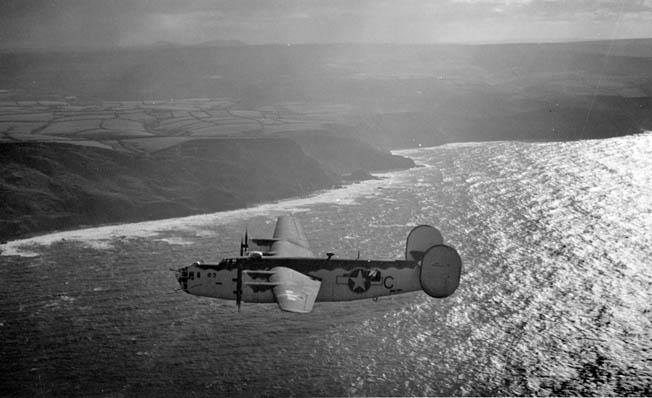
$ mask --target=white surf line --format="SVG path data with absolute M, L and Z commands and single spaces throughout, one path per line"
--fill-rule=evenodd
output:
M 319 192 L 307 197 L 282 200 L 278 202 L 267 203 L 248 208 L 167 219 L 111 225 L 58 232 L 8 242 L 0 245 L 0 256 L 12 256 L 33 257 L 38 255 L 36 246 L 46 246 L 63 241 L 74 241 L 82 243 L 86 246 L 101 249 L 111 248 L 109 240 L 136 238 L 155 238 L 163 231 L 198 231 L 201 235 L 201 227 L 208 226 L 222 225 L 251 218 L 255 216 L 270 215 L 277 215 L 308 211 L 307 206 L 323 203 L 335 203 L 343 205 L 354 205 L 357 199 L 382 194 L 378 187 L 390 185 L 403 173 L 409 172 L 406 170 L 389 172 L 373 174 L 382 179 L 365 181 L 333 189 Z M 181 244 L 181 240 L 176 240 L 168 237 L 163 239 L 172 244 Z

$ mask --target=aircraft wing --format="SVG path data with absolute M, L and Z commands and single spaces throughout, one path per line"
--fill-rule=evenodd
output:
M 295 245 L 309 250 L 309 245 L 301 226 L 297 219 L 291 216 L 280 216 L 277 221 L 273 237 L 274 240 L 288 241 Z
M 272 239 L 252 239 L 252 242 L 265 252 L 265 255 L 283 257 L 298 257 L 309 258 L 314 256 L 310 249 L 308 242 L 304 234 L 301 226 L 298 220 L 291 216 L 280 216 L 277 221 Z
M 306 313 L 311 312 L 320 288 L 321 282 L 297 271 L 284 267 L 276 267 L 271 270 L 273 274 L 270 278 L 270 282 L 274 283 L 273 292 L 280 309 L 284 311 L 299 313 Z
M 268 239 L 254 238 L 250 240 L 256 247 L 258 249 L 267 252 L 272 250 L 272 245 L 278 241 L 275 239 Z

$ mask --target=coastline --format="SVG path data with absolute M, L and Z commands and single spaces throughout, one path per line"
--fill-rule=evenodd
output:
M 127 154 L 100 148 L 76 146 L 58 143 L 34 143 L 2 144 L 0 159 L 6 170 L 0 181 L 4 185 L 1 204 L 3 217 L 0 221 L 0 242 L 30 237 L 48 232 L 119 223 L 147 221 L 250 208 L 259 204 L 309 195 L 347 183 L 324 159 L 329 158 L 341 168 L 341 157 L 355 159 L 349 167 L 375 173 L 380 171 L 405 169 L 415 166 L 412 160 L 380 151 L 364 144 L 352 147 L 350 139 L 332 137 L 332 155 L 323 151 L 319 161 L 308 155 L 302 147 L 290 139 L 277 137 L 260 139 L 196 140 L 153 154 Z
M 0 68 L 0 136 L 0 242 L 55 230 L 128 221 L 132 222 L 230 210 L 311 193 L 341 184 L 345 175 L 358 179 L 376 171 L 414 167 L 412 160 L 391 155 L 384 148 L 414 148 L 479 141 L 517 141 L 538 142 L 598 139 L 634 134 L 650 129 L 652 100 L 648 87 L 652 77 L 652 39 L 583 43 L 485 45 L 373 46 L 362 45 L 240 46 L 236 48 L 179 46 L 87 51 L 2 51 Z M 102 63 L 112 68 L 89 68 Z
M 33 257 L 39 254 L 29 250 L 34 246 L 46 246 L 63 241 L 75 241 L 91 247 L 108 247 L 110 240 L 140 238 L 157 238 L 161 232 L 172 230 L 204 231 L 207 226 L 219 225 L 262 215 L 276 216 L 289 213 L 300 213 L 306 211 L 305 207 L 319 203 L 353 204 L 358 198 L 379 193 L 378 189 L 387 183 L 391 184 L 392 179 L 409 169 L 373 173 L 374 179 L 350 183 L 319 190 L 299 196 L 254 204 L 249 207 L 176 217 L 132 222 L 120 222 L 91 226 L 71 227 L 70 229 L 41 232 L 0 243 L 0 256 L 10 256 Z

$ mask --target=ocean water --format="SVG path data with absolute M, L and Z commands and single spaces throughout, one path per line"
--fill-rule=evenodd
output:
M 0 368 L 0 396 L 251 396 L 652 395 L 652 133 L 618 138 L 558 143 L 499 142 L 459 144 L 399 152 L 414 159 L 423 167 L 380 175 L 383 179 L 249 209 L 176 219 L 65 232 L 0 245 L 0 334 L 2 341 Z M 460 287 L 449 299 L 433 299 L 421 292 L 381 299 L 339 303 L 317 303 L 312 313 L 304 315 L 283 313 L 274 305 L 243 304 L 240 314 L 233 303 L 181 293 L 171 270 L 199 259 L 215 260 L 236 254 L 245 227 L 251 236 L 269 237 L 278 215 L 292 213 L 299 218 L 316 254 L 334 251 L 339 257 L 392 259 L 403 257 L 405 239 L 411 227 L 425 222 L 439 227 L 446 242 L 459 250 L 464 266 Z

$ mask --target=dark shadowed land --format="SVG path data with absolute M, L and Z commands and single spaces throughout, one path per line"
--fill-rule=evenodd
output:
M 2 190 L 0 236 L 9 239 L 32 233 L 62 229 L 86 225 L 167 218 L 240 208 L 262 202 L 303 195 L 340 184 L 341 178 L 334 170 L 348 171 L 346 165 L 338 164 L 337 158 L 352 157 L 358 160 L 352 163 L 371 170 L 410 167 L 415 164 L 409 159 L 389 154 L 348 139 L 319 138 L 317 142 L 327 141 L 330 146 L 323 149 L 322 154 L 331 154 L 331 159 L 322 163 L 310 156 L 293 140 L 280 137 L 251 139 L 216 139 L 190 140 L 153 153 L 126 152 L 92 146 L 37 142 L 0 143 L 0 153 Z
M 498 140 L 569 140 L 611 137 L 652 129 L 652 40 L 623 40 L 611 42 L 588 42 L 557 44 L 456 45 L 376 45 L 160 46 L 96 51 L 6 52 L 0 56 L 0 128 L 1 158 L 0 238 L 9 239 L 27 234 L 82 225 L 160 218 L 243 207 L 259 202 L 304 194 L 338 184 L 345 175 L 413 166 L 410 160 L 390 155 L 386 149 L 437 145 L 450 142 Z

